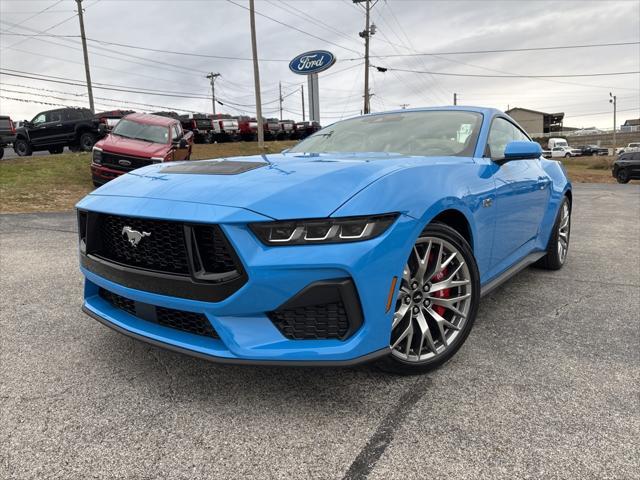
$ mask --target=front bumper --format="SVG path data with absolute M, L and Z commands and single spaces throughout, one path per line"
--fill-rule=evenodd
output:
M 91 166 L 92 180 L 97 183 L 101 183 L 103 184 L 120 176 L 127 173 L 126 171 L 112 169 L 98 164 L 92 163 Z
M 266 220 L 261 215 L 241 209 L 159 200 L 116 197 L 102 197 L 95 195 L 82 201 L 79 208 L 121 215 L 218 224 L 235 250 L 247 274 L 247 281 L 232 294 L 220 301 L 210 302 L 148 292 L 141 286 L 131 288 L 106 278 L 89 266 L 80 267 L 86 278 L 83 310 L 92 317 L 123 333 L 160 346 L 216 361 L 236 363 L 342 365 L 364 362 L 388 354 L 392 311 L 387 311 L 388 297 L 393 278 L 400 276 L 411 248 L 416 226 L 414 220 L 403 215 L 382 236 L 368 241 L 346 244 L 267 247 L 260 242 L 247 227 L 248 222 Z M 352 280 L 361 304 L 363 321 L 361 326 L 346 339 L 294 340 L 285 337 L 276 327 L 268 315 L 311 284 L 345 278 Z M 184 332 L 145 321 L 113 307 L 98 294 L 101 288 L 135 301 L 162 307 L 204 314 L 220 338 L 210 338 Z

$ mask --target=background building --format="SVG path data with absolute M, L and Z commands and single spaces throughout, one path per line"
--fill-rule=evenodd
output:
M 528 134 L 533 136 L 555 132 L 561 132 L 563 129 L 563 123 L 564 113 L 549 113 L 523 108 L 513 108 L 506 111 L 506 113 L 519 123 L 527 132 Z

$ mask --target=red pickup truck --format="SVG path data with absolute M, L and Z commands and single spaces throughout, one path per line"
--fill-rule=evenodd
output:
M 160 162 L 190 159 L 193 143 L 193 132 L 183 130 L 179 119 L 147 114 L 134 113 L 122 118 L 106 137 L 94 145 L 91 165 L 92 179 L 95 186 L 99 186 L 114 178 L 137 168 Z

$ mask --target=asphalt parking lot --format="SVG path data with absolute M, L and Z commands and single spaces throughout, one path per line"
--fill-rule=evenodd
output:
M 120 335 L 80 313 L 82 283 L 77 264 L 74 213 L 0 215 L 0 478 L 247 478 L 382 479 L 465 478 L 640 479 L 639 338 L 640 296 L 640 187 L 636 185 L 576 185 L 574 196 L 572 240 L 567 266 L 557 273 L 528 269 L 484 299 L 473 333 L 455 358 L 437 372 L 421 377 L 393 377 L 366 366 L 352 369 L 312 369 L 221 366 L 155 348 Z

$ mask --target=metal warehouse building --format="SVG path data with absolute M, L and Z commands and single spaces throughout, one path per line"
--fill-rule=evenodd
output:
M 513 108 L 505 112 L 519 123 L 527 132 L 531 136 L 556 132 L 561 132 L 563 128 L 564 113 L 548 113 L 522 108 Z

